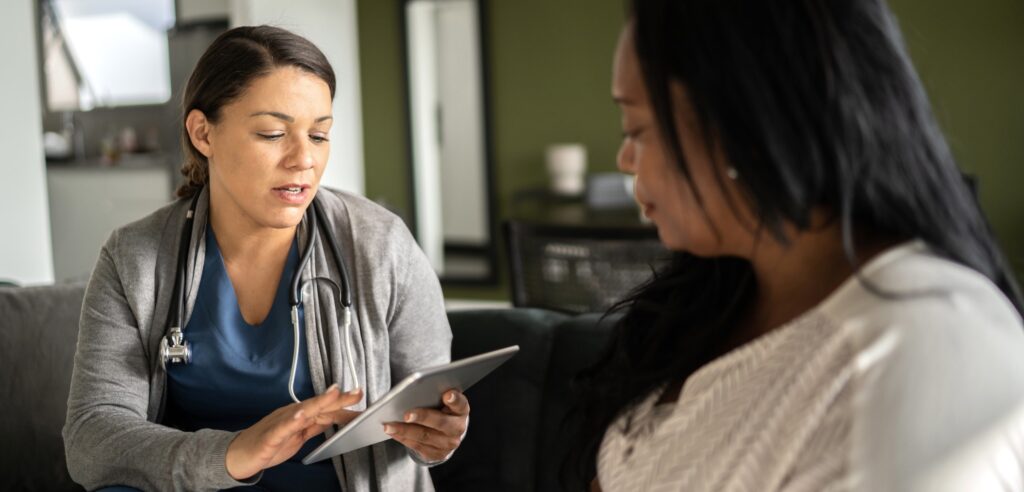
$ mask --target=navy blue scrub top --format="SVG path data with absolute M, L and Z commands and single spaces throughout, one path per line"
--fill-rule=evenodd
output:
M 233 431 L 245 429 L 275 410 L 292 402 L 287 389 L 293 348 L 293 336 L 288 299 L 291 278 L 299 262 L 297 241 L 293 241 L 272 307 L 266 319 L 260 325 L 250 325 L 242 318 L 233 286 L 227 272 L 212 229 L 207 226 L 205 261 L 195 307 L 184 332 L 192 348 L 192 364 L 168 365 L 168 395 L 165 424 L 187 431 L 206 428 Z M 301 459 L 323 442 L 325 437 L 320 435 L 310 439 L 289 461 L 266 470 L 256 486 L 231 490 L 341 490 L 331 460 L 303 466 Z M 314 396 L 308 360 L 300 305 L 300 343 L 295 386 L 296 395 L 301 401 Z

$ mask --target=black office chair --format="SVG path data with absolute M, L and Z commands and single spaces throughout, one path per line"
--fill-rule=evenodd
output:
M 571 313 L 602 312 L 623 298 L 632 290 L 650 278 L 655 268 L 670 255 L 660 243 L 654 227 L 569 226 L 541 225 L 509 220 L 504 226 L 508 250 L 513 304 L 518 307 L 537 307 Z

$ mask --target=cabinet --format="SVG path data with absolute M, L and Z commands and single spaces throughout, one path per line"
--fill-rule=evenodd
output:
M 60 282 L 88 279 L 97 259 L 100 249 L 114 229 L 143 217 L 170 202 L 173 194 L 170 169 L 163 165 L 129 167 L 71 166 L 49 165 L 47 171 L 48 194 L 55 281 Z

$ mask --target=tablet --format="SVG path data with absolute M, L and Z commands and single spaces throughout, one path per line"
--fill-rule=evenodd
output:
M 442 408 L 442 393 L 452 389 L 464 391 L 516 354 L 520 348 L 515 345 L 467 358 L 447 364 L 418 371 L 408 376 L 383 396 L 303 459 L 302 464 L 309 464 L 390 439 L 383 431 L 383 423 L 402 422 L 407 411 L 417 408 Z

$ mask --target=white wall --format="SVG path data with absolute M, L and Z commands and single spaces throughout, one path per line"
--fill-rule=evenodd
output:
M 10 279 L 22 284 L 53 283 L 53 269 L 44 157 L 42 147 L 41 99 L 39 94 L 36 28 L 32 0 L 7 0 L 0 3 L 0 46 L 12 48 L 4 50 L 3 73 L 0 82 L 0 153 L 0 278 Z
M 444 0 L 436 3 L 436 15 L 438 98 L 442 109 L 441 150 L 440 156 L 442 217 L 445 241 L 468 245 L 486 246 L 490 235 L 488 224 L 487 189 L 485 175 L 485 161 L 482 87 L 483 87 L 476 4 L 476 0 Z
M 210 20 L 222 20 L 229 17 L 230 8 L 227 0 L 176 0 L 176 12 L 178 22 L 183 23 L 198 22 Z
M 441 156 L 438 138 L 439 130 L 437 123 L 438 93 L 438 84 L 436 55 L 437 27 L 435 22 L 436 6 L 433 2 L 411 2 L 407 9 L 407 49 L 409 54 L 410 96 L 412 128 L 413 167 L 416 207 L 417 240 L 437 273 L 444 274 L 444 227 L 441 203 Z
M 331 154 L 320 184 L 365 195 L 361 95 L 359 81 L 359 63 L 356 9 L 355 0 L 231 0 L 231 26 L 268 24 L 284 28 L 306 37 L 322 50 L 333 67 L 337 82 L 333 111 L 334 120 L 331 132 Z
M 92 166 L 54 166 L 47 173 L 47 182 L 54 257 L 54 276 L 58 282 L 87 280 L 97 262 L 99 252 L 112 232 L 117 228 L 146 216 L 170 202 L 171 176 L 162 165 L 102 167 Z

